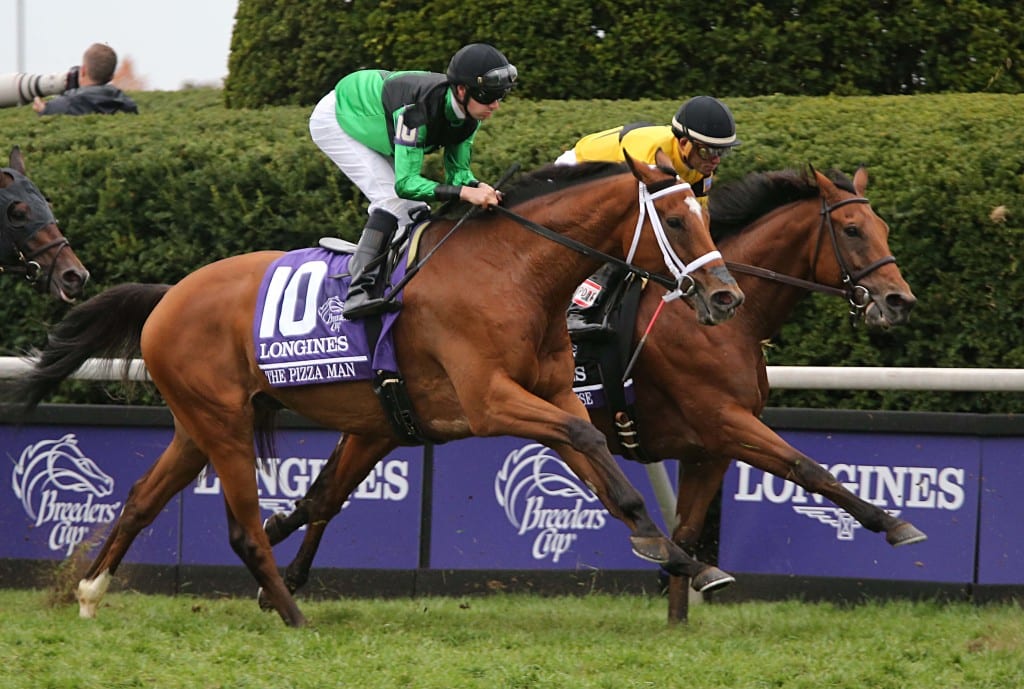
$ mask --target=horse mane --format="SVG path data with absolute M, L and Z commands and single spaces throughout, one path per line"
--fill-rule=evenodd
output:
M 510 207 L 583 183 L 626 172 L 628 169 L 625 163 L 603 162 L 589 162 L 573 165 L 548 164 L 521 174 L 500 188 L 504 195 L 503 206 Z M 456 218 L 464 214 L 468 207 L 466 203 L 460 202 L 441 216 L 447 218 Z
M 814 177 L 808 169 L 751 173 L 740 179 L 713 187 L 709 195 L 709 213 L 711 217 L 711 235 L 716 242 L 738 233 L 759 218 L 780 207 L 798 201 L 817 197 L 820 192 Z M 832 169 L 823 173 L 839 187 L 852 193 L 856 192 L 850 179 L 840 171 Z

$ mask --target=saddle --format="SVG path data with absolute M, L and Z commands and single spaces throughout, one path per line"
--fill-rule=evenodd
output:
M 574 390 L 592 415 L 599 411 L 609 414 L 613 422 L 617 438 L 625 456 L 631 460 L 646 464 L 660 461 L 645 452 L 639 443 L 634 391 L 631 378 L 624 380 L 633 352 L 633 337 L 640 299 L 646 282 L 634 274 L 627 274 L 618 284 L 604 301 L 599 319 L 609 327 L 599 336 L 572 337 L 576 376 Z

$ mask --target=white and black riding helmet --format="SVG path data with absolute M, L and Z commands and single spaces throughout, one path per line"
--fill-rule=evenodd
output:
M 483 104 L 490 104 L 507 96 L 514 86 L 518 76 L 517 70 L 499 50 L 487 43 L 473 43 L 462 47 L 451 59 L 446 72 L 448 80 L 453 86 L 462 84 L 467 87 L 467 96 Z
M 742 142 L 736 138 L 736 127 L 734 118 L 729 108 L 719 100 L 710 96 L 697 96 L 688 100 L 680 107 L 671 123 L 672 129 L 676 137 L 685 137 L 708 148 L 714 155 L 720 155 Z

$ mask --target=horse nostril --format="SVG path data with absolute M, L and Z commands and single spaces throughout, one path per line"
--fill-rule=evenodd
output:
M 719 290 L 712 295 L 712 300 L 719 308 L 729 308 L 734 309 L 738 307 L 743 303 L 744 297 L 743 293 L 739 291 L 723 290 Z
M 82 290 L 89 277 L 88 271 L 82 271 L 74 269 L 67 269 L 61 275 L 63 284 L 69 289 L 78 292 Z
M 897 293 L 891 293 L 886 296 L 885 300 L 886 304 L 890 309 L 909 312 L 916 304 L 916 298 L 912 295 Z

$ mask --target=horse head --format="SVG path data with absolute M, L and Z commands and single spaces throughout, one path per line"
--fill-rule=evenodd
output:
M 916 299 L 896 264 L 888 244 L 889 227 L 886 222 L 875 213 L 864 195 L 868 181 L 867 170 L 861 166 L 853 177 L 853 185 L 856 195 L 842 189 L 824 174 L 811 168 L 821 193 L 821 234 L 827 234 L 828 238 L 819 236 L 815 273 L 834 275 L 836 283 L 841 283 L 850 303 L 852 315 L 862 315 L 869 326 L 885 328 L 907 322 Z M 831 244 L 833 251 L 823 250 L 822 244 Z
M 8 272 L 22 274 L 41 291 L 48 290 L 55 298 L 71 303 L 81 294 L 90 275 L 71 249 L 68 240 L 63 236 L 47 200 L 26 175 L 23 157 L 17 145 L 10 154 L 9 167 L 0 169 L 0 274 Z
M 624 236 L 629 245 L 624 247 L 627 262 L 656 265 L 661 260 L 674 275 L 677 288 L 666 296 L 666 301 L 681 296 L 694 307 L 699 323 L 707 325 L 718 324 L 731 318 L 744 300 L 744 296 L 711 239 L 707 213 L 698 201 L 690 185 L 680 181 L 668 156 L 659 150 L 656 156 L 656 165 L 650 166 L 637 162 L 623 151 L 626 162 L 640 184 L 640 214 L 636 232 L 632 237 Z M 645 224 L 645 214 L 650 216 L 648 222 L 658 242 L 640 242 L 640 234 Z

